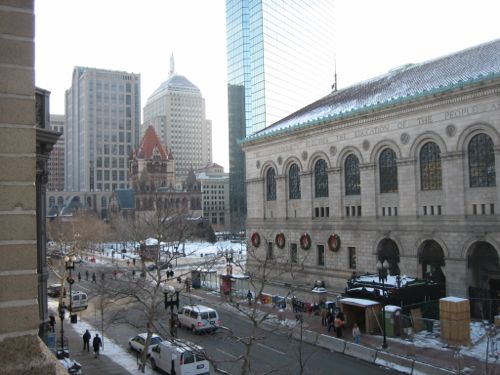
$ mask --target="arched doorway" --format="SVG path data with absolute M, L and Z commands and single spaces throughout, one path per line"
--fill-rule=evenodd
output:
M 471 304 L 471 313 L 474 318 L 487 319 L 491 320 L 499 312 L 500 300 L 500 272 L 499 257 L 495 248 L 488 242 L 480 241 L 472 244 L 469 248 L 467 254 L 467 265 L 469 285 L 469 296 Z
M 379 242 L 377 249 L 377 260 L 384 262 L 384 260 L 387 260 L 389 264 L 389 273 L 392 275 L 400 275 L 399 263 L 400 261 L 399 250 L 397 245 L 392 239 L 386 238 Z
M 444 252 L 441 246 L 436 241 L 432 240 L 426 240 L 421 246 L 419 252 L 419 262 L 422 266 L 422 278 L 426 279 L 430 279 L 435 282 L 441 284 L 445 285 L 446 279 L 443 269 L 445 265 L 445 259 Z

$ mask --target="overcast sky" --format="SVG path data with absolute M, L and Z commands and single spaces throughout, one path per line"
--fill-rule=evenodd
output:
M 200 88 L 206 101 L 207 118 L 213 121 L 213 160 L 228 169 L 226 44 L 225 27 L 225 0 L 35 0 L 36 29 L 36 85 L 51 92 L 51 114 L 64 114 L 64 91 L 70 87 L 73 66 L 82 66 L 141 73 L 141 102 L 142 108 L 151 94 L 168 76 L 170 55 L 174 52 L 176 72 L 183 75 Z M 500 0 L 336 0 L 335 34 L 331 38 L 335 47 L 339 89 L 386 72 L 400 65 L 428 60 L 481 43 L 500 38 Z M 326 94 L 332 82 L 324 82 Z

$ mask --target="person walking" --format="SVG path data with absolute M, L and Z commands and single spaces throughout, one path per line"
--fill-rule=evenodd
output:
M 94 271 L 92 274 L 92 282 L 95 283 L 96 283 L 96 276 Z
M 99 357 L 99 353 L 101 346 L 102 348 L 102 343 L 101 339 L 97 333 L 96 334 L 93 340 L 94 357 L 97 358 Z
M 88 353 L 89 351 L 89 347 L 91 336 L 91 335 L 88 329 L 87 329 L 83 335 L 83 342 L 84 346 L 83 347 L 83 351 L 87 350 Z
M 337 338 L 342 338 L 342 333 L 345 320 L 344 317 L 343 313 L 340 311 L 337 315 L 335 319 L 334 324 L 337 336 Z
M 88 270 L 85 271 L 86 281 L 90 280 L 89 279 L 89 274 Z
M 334 323 L 335 317 L 332 311 L 329 310 L 328 312 L 327 321 L 328 333 L 330 333 L 330 329 L 333 328 L 333 331 L 336 332 Z
M 360 344 L 360 340 L 361 334 L 360 330 L 357 324 L 355 322 L 353 325 L 352 334 L 354 341 L 356 344 Z
M 51 331 L 51 332 L 55 332 L 55 328 L 56 320 L 54 316 L 54 315 L 51 314 L 49 317 L 49 323 Z
M 78 282 L 81 282 L 81 274 L 82 273 L 78 272 Z
M 250 290 L 248 290 L 247 297 L 248 302 L 249 306 L 252 306 L 252 294 Z
M 327 318 L 328 309 L 326 307 L 322 307 L 320 311 L 322 321 L 321 325 L 326 327 L 328 325 Z

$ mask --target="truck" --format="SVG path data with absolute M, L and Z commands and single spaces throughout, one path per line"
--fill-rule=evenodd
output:
M 203 348 L 197 345 L 184 340 L 176 339 L 172 341 L 163 341 L 152 348 L 150 359 L 151 367 L 155 370 L 160 369 L 168 374 L 185 375 L 210 375 L 210 365 L 204 354 Z

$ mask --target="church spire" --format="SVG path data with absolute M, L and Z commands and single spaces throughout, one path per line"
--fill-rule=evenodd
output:
M 170 59 L 170 67 L 169 76 L 173 76 L 175 73 L 175 67 L 174 56 L 172 52 Z

